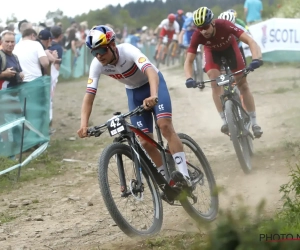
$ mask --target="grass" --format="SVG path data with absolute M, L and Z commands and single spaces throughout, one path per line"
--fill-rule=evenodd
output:
M 15 219 L 16 217 L 17 216 L 13 216 L 8 213 L 0 212 L 0 225 L 6 223 L 7 223 Z
M 292 89 L 281 87 L 278 88 L 273 91 L 273 93 L 278 94 L 286 93 L 287 92 L 292 90 Z
M 41 154 L 38 158 L 32 161 L 27 165 L 21 168 L 21 176 L 18 182 L 16 182 L 17 175 L 18 169 L 12 171 L 4 175 L 0 176 L 0 192 L 8 192 L 13 189 L 20 187 L 21 183 L 33 181 L 39 179 L 47 179 L 59 175 L 64 174 L 67 168 L 62 161 L 62 159 L 67 158 L 71 158 L 84 148 L 88 150 L 93 148 L 94 144 L 89 144 L 82 140 L 75 143 L 70 141 L 62 140 L 54 140 L 50 142 L 50 145 L 45 152 Z M 18 163 L 3 157 L 0 157 L 0 170 L 6 169 Z M 108 141 L 106 140 L 95 141 L 97 145 L 101 145 Z M 29 153 L 25 153 L 22 159 L 25 159 Z

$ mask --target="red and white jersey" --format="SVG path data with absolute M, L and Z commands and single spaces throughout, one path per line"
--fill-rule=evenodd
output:
M 159 28 L 163 28 L 168 31 L 175 31 L 175 33 L 179 33 L 180 31 L 180 27 L 177 21 L 173 21 L 175 22 L 172 24 L 170 23 L 168 19 L 165 19 L 160 23 Z
M 125 43 L 117 45 L 117 52 L 119 56 L 118 61 L 116 65 L 108 65 L 104 66 L 99 62 L 97 58 L 94 58 L 91 64 L 89 72 L 89 76 L 86 93 L 96 94 L 99 80 L 102 73 L 103 74 L 109 76 L 117 80 L 122 83 L 124 83 L 126 88 L 132 89 L 137 88 L 147 83 L 148 83 L 148 77 L 144 73 L 147 68 L 150 67 L 154 68 L 157 73 L 159 71 L 139 49 L 132 45 L 128 43 Z

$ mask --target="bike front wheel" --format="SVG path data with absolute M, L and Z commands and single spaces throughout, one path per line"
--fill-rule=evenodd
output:
M 240 113 L 237 108 L 233 103 L 231 100 L 229 100 L 225 102 L 225 110 L 226 118 L 228 123 L 228 127 L 231 139 L 237 156 L 241 167 L 244 172 L 246 174 L 250 172 L 252 168 L 251 163 L 251 154 L 249 146 L 248 138 L 248 135 L 244 135 L 243 130 L 244 132 L 244 125 L 243 121 L 240 116 L 241 116 Z
M 121 143 L 113 143 L 105 148 L 102 153 L 99 160 L 98 177 L 100 189 L 105 204 L 111 216 L 115 222 L 124 233 L 130 237 L 141 236 L 150 236 L 160 231 L 163 219 L 163 211 L 161 199 L 159 193 L 158 187 L 151 172 L 143 159 L 141 157 L 142 173 L 142 177 L 143 189 L 137 189 L 138 183 L 139 185 L 136 175 L 136 168 L 134 165 L 132 153 L 129 146 Z
M 185 134 L 179 133 L 178 135 L 183 145 L 183 149 L 185 153 L 187 165 L 190 176 L 192 183 L 192 193 L 196 200 L 195 200 L 188 196 L 183 199 L 180 199 L 180 203 L 188 214 L 197 222 L 209 222 L 213 221 L 217 217 L 219 205 L 218 194 L 215 179 L 212 170 L 208 161 L 206 157 L 203 152 L 199 146 L 192 138 Z

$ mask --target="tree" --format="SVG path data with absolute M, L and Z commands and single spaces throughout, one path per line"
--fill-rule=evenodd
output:
M 13 12 L 10 18 L 9 16 L 6 21 L 6 24 L 9 24 L 10 22 L 17 23 L 18 21 L 18 20 Z
M 46 15 L 46 19 L 53 19 L 51 18 L 56 19 L 62 19 L 63 15 L 63 11 L 60 10 L 60 9 L 56 9 L 58 10 L 51 12 L 52 11 L 48 11 Z

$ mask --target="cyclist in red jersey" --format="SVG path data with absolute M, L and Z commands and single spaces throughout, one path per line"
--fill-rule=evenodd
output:
M 249 45 L 252 55 L 252 61 L 249 65 L 249 69 L 253 70 L 260 67 L 262 64 L 262 56 L 260 48 L 254 40 L 242 30 L 237 27 L 229 21 L 219 19 L 213 20 L 213 12 L 206 7 L 202 7 L 193 12 L 193 19 L 194 23 L 197 27 L 197 30 L 193 33 L 184 66 L 184 70 L 187 78 L 186 83 L 186 87 L 196 86 L 196 82 L 192 79 L 193 71 L 193 62 L 195 58 L 199 44 L 204 45 L 205 70 L 210 80 L 217 78 L 220 74 L 221 57 L 225 58 L 232 72 L 236 72 L 245 68 L 245 62 L 242 56 L 237 43 L 235 37 L 239 38 L 243 42 Z M 256 138 L 260 138 L 263 132 L 260 126 L 257 124 L 254 99 L 248 85 L 246 77 L 241 78 L 241 74 L 235 75 L 235 80 L 238 84 L 238 87 L 243 98 L 244 104 L 251 120 L 253 133 Z M 212 94 L 215 105 L 223 121 L 221 132 L 228 134 L 228 125 L 222 107 L 220 96 L 222 93 L 223 89 L 217 86 L 216 82 L 212 82 Z

